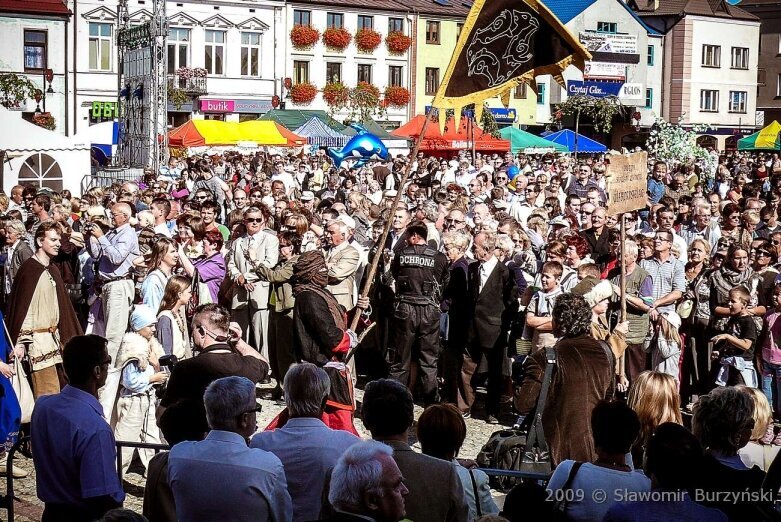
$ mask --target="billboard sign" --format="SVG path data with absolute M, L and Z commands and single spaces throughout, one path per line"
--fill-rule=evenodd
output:
M 591 52 L 599 52 L 623 54 L 638 54 L 638 39 L 636 35 L 596 32 L 598 31 L 584 31 L 579 33 L 580 42 Z

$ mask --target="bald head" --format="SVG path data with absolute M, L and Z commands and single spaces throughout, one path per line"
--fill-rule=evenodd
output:
M 131 208 L 129 204 L 124 202 L 117 202 L 112 206 L 111 211 L 112 216 L 115 226 L 119 227 L 127 223 L 132 214 Z

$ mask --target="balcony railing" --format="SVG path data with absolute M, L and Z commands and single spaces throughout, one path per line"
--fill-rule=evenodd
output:
M 181 77 L 175 74 L 172 75 L 168 75 L 168 82 L 169 86 L 183 90 L 186 94 L 195 95 L 207 94 L 207 77 Z

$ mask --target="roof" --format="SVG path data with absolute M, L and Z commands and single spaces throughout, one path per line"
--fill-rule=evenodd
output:
M 45 15 L 61 15 L 70 16 L 72 13 L 67 7 L 63 0 L 0 0 L 0 12 Z
M 264 120 L 272 120 L 292 130 L 300 127 L 314 117 L 319 119 L 331 128 L 340 133 L 348 135 L 354 135 L 355 131 L 334 119 L 325 111 L 320 110 L 274 109 L 262 115 L 259 119 Z
M 634 8 L 642 16 L 673 16 L 682 17 L 688 15 L 694 15 L 721 18 L 749 20 L 758 20 L 760 19 L 737 6 L 729 4 L 723 0 L 659 0 L 655 2 L 651 0 L 631 0 Z
M 397 12 L 403 12 L 407 10 L 405 6 L 394 0 L 294 0 L 294 5 L 303 4 L 316 5 L 333 6 L 346 8 L 363 9 Z
M 596 2 L 596 0 L 541 0 L 559 19 L 565 25 Z M 658 35 L 660 33 L 646 24 L 623 0 L 616 0 L 616 3 L 620 4 L 649 34 Z
M 441 16 L 450 16 L 462 18 L 466 17 L 470 9 L 472 4 L 471 0 L 439 0 L 435 2 L 434 0 L 398 0 L 396 1 L 410 10 L 422 14 Z

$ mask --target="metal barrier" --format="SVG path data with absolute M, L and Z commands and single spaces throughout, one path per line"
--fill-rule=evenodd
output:
M 94 187 L 108 187 L 117 182 L 134 182 L 142 178 L 143 174 L 143 169 L 139 168 L 107 168 L 102 170 L 96 170 L 89 175 L 85 175 L 82 179 L 80 184 L 81 194 Z
M 122 470 L 123 466 L 122 452 L 122 448 L 147 449 L 155 450 L 155 454 L 170 449 L 169 445 L 163 444 L 144 443 L 138 442 L 120 441 L 116 441 L 117 455 L 117 472 L 121 485 L 123 476 Z M 131 458 L 132 460 L 132 453 Z

